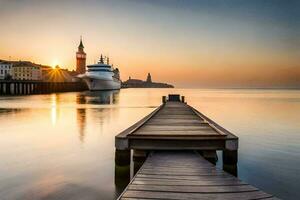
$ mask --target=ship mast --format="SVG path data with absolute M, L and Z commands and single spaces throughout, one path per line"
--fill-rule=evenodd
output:
M 101 64 L 105 64 L 104 63 L 103 55 L 101 53 L 100 62 Z

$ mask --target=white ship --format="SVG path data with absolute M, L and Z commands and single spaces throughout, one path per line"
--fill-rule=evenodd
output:
M 85 74 L 82 74 L 77 77 L 81 78 L 87 83 L 89 90 L 93 91 L 98 90 L 117 90 L 121 88 L 121 82 L 118 68 L 114 69 L 109 63 L 109 59 L 107 57 L 107 61 L 108 62 L 104 63 L 104 59 L 102 55 L 101 56 L 99 61 L 97 64 L 89 65 L 87 66 L 87 70 Z

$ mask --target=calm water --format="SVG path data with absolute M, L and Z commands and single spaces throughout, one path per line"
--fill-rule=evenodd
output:
M 294 90 L 211 90 L 189 89 L 126 89 L 119 92 L 97 92 L 71 93 L 14 97 L 0 97 L 0 199 L 8 200 L 17 199 L 115 199 L 122 189 L 115 186 L 114 173 L 114 136 L 153 110 L 161 101 L 161 96 L 171 93 L 178 93 L 186 96 L 188 103 L 198 109 L 240 137 L 238 175 L 241 179 L 283 199 L 300 199 L 299 189 L 300 179 L 300 91 Z

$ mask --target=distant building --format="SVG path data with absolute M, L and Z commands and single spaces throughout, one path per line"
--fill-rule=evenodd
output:
M 148 73 L 146 81 L 148 83 L 152 83 L 152 80 L 151 75 L 152 74 Z
M 128 80 L 122 83 L 122 87 L 125 88 L 174 88 L 174 86 L 166 83 L 162 83 L 152 82 L 152 78 L 150 73 L 148 73 L 146 81 L 141 80 L 137 79 L 132 79 L 130 76 Z
M 35 64 L 27 61 L 21 61 L 17 62 L 14 62 L 11 69 L 12 79 L 17 80 L 36 80 L 34 81 L 42 80 L 42 71 L 40 65 Z
M 76 53 L 76 72 L 79 74 L 84 74 L 86 71 L 86 53 L 84 51 L 84 47 L 82 41 L 82 37 L 80 40 L 80 43 L 78 47 L 78 51 Z
M 13 64 L 13 63 L 9 61 L 0 60 L 0 80 L 10 79 L 12 74 L 11 75 L 11 71 Z

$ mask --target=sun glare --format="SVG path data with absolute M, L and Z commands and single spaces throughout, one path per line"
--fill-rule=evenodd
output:
M 54 70 L 56 66 L 59 65 L 59 61 L 56 59 L 55 58 L 52 62 L 51 68 L 52 67 Z

